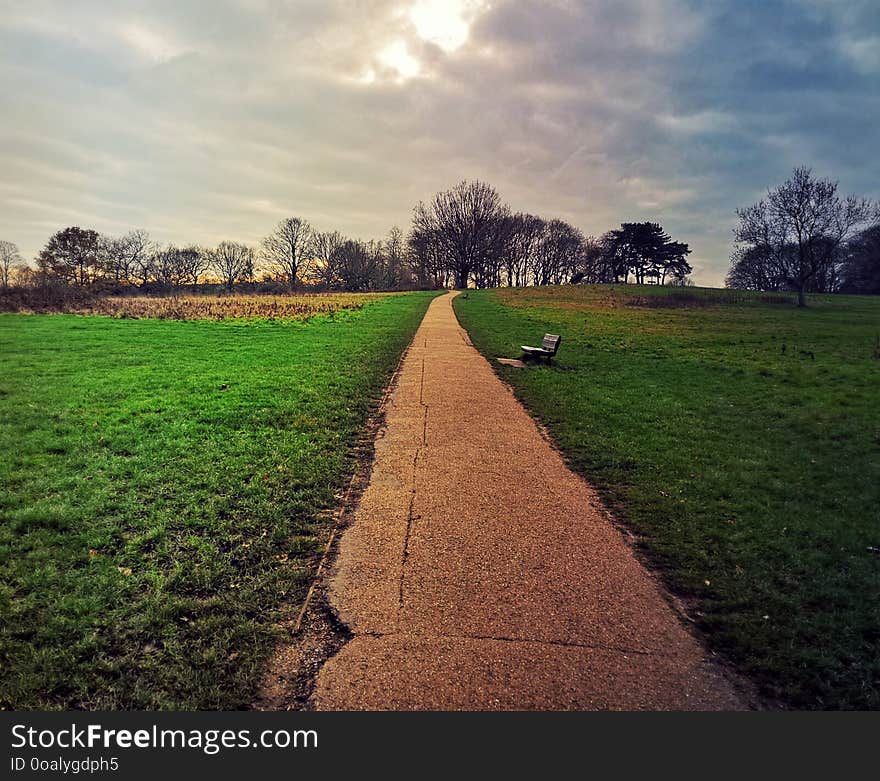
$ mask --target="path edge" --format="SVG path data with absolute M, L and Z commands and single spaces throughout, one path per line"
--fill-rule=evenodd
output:
M 370 416 L 355 445 L 355 469 L 341 500 L 332 511 L 335 518 L 317 568 L 312 576 L 309 588 L 298 610 L 275 625 L 282 634 L 265 665 L 257 692 L 248 709 L 259 711 L 312 711 L 311 701 L 318 675 L 325 662 L 338 653 L 354 635 L 332 606 L 328 591 L 328 575 L 332 575 L 342 536 L 353 521 L 362 496 L 369 484 L 375 459 L 375 444 L 386 423 L 388 402 L 397 388 L 402 367 L 414 344 L 420 320 L 409 343 L 403 351 L 384 389 L 380 402 Z

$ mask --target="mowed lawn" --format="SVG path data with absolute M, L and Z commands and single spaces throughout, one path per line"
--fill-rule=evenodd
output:
M 22 709 L 62 708 L 152 708 L 235 709 L 251 702 L 277 635 L 278 618 L 298 609 L 330 529 L 328 509 L 335 506 L 354 468 L 353 448 L 433 294 L 397 295 L 303 323 L 254 320 L 185 322 L 62 315 L 0 315 L 0 707 Z
M 539 344 L 545 330 L 564 337 L 555 366 L 518 369 L 492 364 L 536 417 L 544 422 L 574 468 L 596 485 L 621 520 L 639 536 L 639 547 L 676 593 L 684 596 L 709 645 L 755 679 L 765 695 L 785 705 L 804 708 L 880 708 L 880 508 L 880 299 L 863 297 L 814 297 L 805 311 L 775 297 L 695 290 L 681 291 L 616 286 L 555 288 L 472 292 L 455 300 L 456 313 L 475 344 L 487 357 L 518 356 L 521 344 Z

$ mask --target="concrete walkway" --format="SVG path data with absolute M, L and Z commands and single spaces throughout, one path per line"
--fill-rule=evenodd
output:
M 687 632 L 658 587 L 605 516 L 592 489 L 568 469 L 509 390 L 474 349 L 453 314 L 451 294 L 433 301 L 406 357 L 378 439 L 372 476 L 351 524 L 343 536 L 330 587 L 331 602 L 354 636 L 320 672 L 313 700 L 318 709 L 727 709 L 744 707 L 732 687 L 707 660 L 700 644 Z

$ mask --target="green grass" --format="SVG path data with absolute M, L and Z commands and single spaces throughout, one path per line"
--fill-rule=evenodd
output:
M 493 365 L 531 411 L 546 424 L 572 466 L 595 484 L 622 520 L 638 533 L 642 550 L 675 592 L 687 598 L 709 644 L 754 678 L 766 696 L 800 708 L 880 708 L 880 557 L 867 548 L 880 545 L 880 298 L 813 297 L 805 310 L 759 296 L 695 290 L 685 292 L 619 287 L 579 287 L 471 292 L 455 301 L 456 313 L 477 347 L 487 356 L 518 356 L 520 344 L 538 344 L 545 330 L 564 336 L 556 364 L 519 370 Z
M 421 319 L 432 293 L 387 297 L 360 310 L 315 318 L 308 323 L 133 321 L 66 315 L 0 315 L 0 648 L 0 708 L 142 708 L 233 709 L 251 702 L 277 635 L 276 621 L 299 605 L 330 527 L 325 509 L 335 505 L 354 467 L 352 450 L 397 361 Z

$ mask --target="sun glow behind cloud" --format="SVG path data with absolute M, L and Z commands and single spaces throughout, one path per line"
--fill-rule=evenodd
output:
M 408 16 L 420 38 L 437 45 L 447 52 L 452 52 L 461 47 L 468 39 L 471 24 L 475 16 L 483 7 L 483 3 L 470 0 L 418 0 L 409 11 Z
M 414 78 L 428 76 L 428 70 L 418 54 L 418 50 L 426 43 L 439 47 L 446 55 L 451 55 L 462 47 L 469 38 L 471 26 L 478 15 L 488 9 L 488 4 L 480 0 L 417 0 L 396 12 L 396 18 L 402 25 L 396 36 L 375 54 L 375 63 L 378 67 L 369 67 L 357 80 L 363 84 L 374 84 L 382 73 L 399 83 Z
M 397 40 L 378 53 L 378 60 L 383 66 L 397 73 L 399 79 L 403 80 L 411 78 L 419 74 L 421 67 L 420 63 L 409 51 L 405 41 Z

